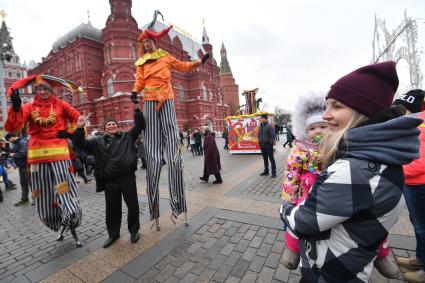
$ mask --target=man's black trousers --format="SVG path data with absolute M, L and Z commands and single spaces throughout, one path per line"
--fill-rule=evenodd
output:
M 137 233 L 140 227 L 139 216 L 139 205 L 137 196 L 136 179 L 134 173 L 127 175 L 118 177 L 112 180 L 107 180 L 105 186 L 106 212 L 106 224 L 109 236 L 110 237 L 119 237 L 120 232 L 122 213 L 122 195 L 127 206 L 128 210 L 127 223 L 128 221 L 128 229 L 130 233 Z
M 264 172 L 269 172 L 269 168 L 268 161 L 270 159 L 272 173 L 276 173 L 276 166 L 274 156 L 273 148 L 273 144 L 267 143 L 262 143 L 261 145 L 260 143 L 261 152 L 263 157 L 264 163 Z

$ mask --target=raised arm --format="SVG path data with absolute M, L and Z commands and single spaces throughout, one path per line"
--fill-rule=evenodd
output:
M 135 142 L 136 140 L 140 134 L 145 128 L 145 121 L 143 115 L 143 114 L 139 108 L 136 108 L 134 112 L 134 126 L 129 130 L 130 135 Z
M 24 104 L 26 105 L 21 106 L 22 102 L 18 90 L 12 90 L 11 98 L 12 106 L 8 110 L 8 117 L 5 126 L 6 131 L 11 132 L 18 132 L 24 128 L 26 123 L 29 119 L 31 108 L 32 103 Z
M 185 62 L 181 61 L 170 55 L 169 56 L 169 62 L 171 69 L 172 69 L 183 72 L 189 72 L 191 71 L 202 64 L 200 59 L 196 61 L 190 62 Z
M 90 114 L 86 115 L 84 112 L 83 115 L 79 116 L 77 120 L 77 127 L 72 136 L 72 141 L 74 145 L 75 146 L 86 151 L 87 152 L 92 154 L 94 153 L 94 149 L 96 145 L 96 140 L 92 139 L 87 140 L 85 137 L 86 133 L 85 128 L 88 118 Z

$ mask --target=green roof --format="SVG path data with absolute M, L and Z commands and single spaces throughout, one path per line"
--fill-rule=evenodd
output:
M 220 65 L 220 73 L 223 74 L 230 74 L 232 73 L 231 70 L 229 63 L 227 59 L 227 58 L 223 57 L 225 58 L 222 57 Z

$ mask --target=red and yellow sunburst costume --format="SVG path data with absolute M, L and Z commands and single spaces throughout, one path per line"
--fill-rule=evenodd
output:
M 28 165 L 40 163 L 63 160 L 70 160 L 70 156 L 68 146 L 66 139 L 58 138 L 57 135 L 58 131 L 66 130 L 71 134 L 76 128 L 76 123 L 80 115 L 79 112 L 66 102 L 63 101 L 52 95 L 52 96 L 45 100 L 41 99 L 36 94 L 34 101 L 23 105 L 19 112 L 14 112 L 11 106 L 8 110 L 8 118 L 5 125 L 6 132 L 18 132 L 22 130 L 24 126 L 28 123 L 27 128 L 28 133 L 31 137 L 29 141 L 28 150 Z M 36 84 L 40 84 L 44 79 L 40 76 L 31 76 L 17 82 L 29 84 L 34 81 Z M 15 89 L 19 88 L 19 84 L 13 84 L 10 89 Z M 54 85 L 50 80 L 49 83 Z
M 19 132 L 26 126 L 30 136 L 28 148 L 28 160 L 30 176 L 30 186 L 36 205 L 36 209 L 41 221 L 49 228 L 56 231 L 63 226 L 62 233 L 69 228 L 78 245 L 80 246 L 75 229 L 81 224 L 82 212 L 79 201 L 78 187 L 73 172 L 67 138 L 62 135 L 64 130 L 71 134 L 75 129 L 80 114 L 72 106 L 53 95 L 53 86 L 65 87 L 71 94 L 75 91 L 82 92 L 74 83 L 59 78 L 46 75 L 33 75 L 15 82 L 8 90 L 8 94 L 11 98 L 13 106 L 8 109 L 8 117 L 4 128 L 9 132 Z M 46 95 L 43 99 L 38 93 L 34 96 L 34 101 L 21 105 L 16 106 L 16 101 L 20 101 L 17 93 L 11 93 L 32 83 L 36 85 L 37 92 L 43 88 L 50 92 L 50 96 Z

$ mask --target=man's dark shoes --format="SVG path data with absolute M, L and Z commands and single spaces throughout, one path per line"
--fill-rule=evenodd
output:
M 114 237 L 110 237 L 104 242 L 103 247 L 103 248 L 107 248 L 113 244 L 119 237 L 120 236 L 116 236 Z
M 19 200 L 16 204 L 15 202 L 15 206 L 21 206 L 28 205 L 29 204 L 29 200 Z
M 136 243 L 139 239 L 139 234 L 137 231 L 136 233 L 132 233 L 131 236 L 131 241 L 132 243 Z
M 10 183 L 6 184 L 5 190 L 7 191 L 16 190 L 17 188 L 16 184 L 9 182 Z
M 222 180 L 220 179 L 216 179 L 218 180 L 213 181 L 213 184 L 218 184 L 222 183 Z
M 267 171 L 265 171 L 261 173 L 260 176 L 264 176 L 269 175 L 269 172 Z
M 276 173 L 272 173 L 271 178 L 276 178 Z
M 208 182 L 208 178 L 202 177 L 200 177 L 200 180 L 207 182 Z

